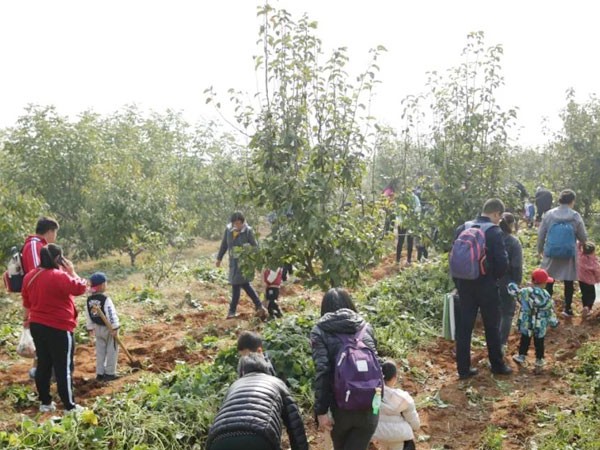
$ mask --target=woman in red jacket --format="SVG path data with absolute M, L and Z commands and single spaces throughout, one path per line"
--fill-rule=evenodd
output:
M 60 247 L 54 244 L 49 244 L 40 250 L 40 266 L 26 275 L 23 282 L 22 294 L 25 311 L 25 326 L 29 326 L 36 348 L 38 362 L 35 381 L 41 403 L 40 412 L 53 412 L 56 408 L 50 394 L 50 381 L 52 369 L 54 369 L 59 395 L 66 411 L 83 409 L 74 401 L 72 385 L 74 343 L 73 332 L 77 324 L 77 312 L 73 297 L 85 293 L 88 283 L 75 273 L 72 262 L 64 258 Z

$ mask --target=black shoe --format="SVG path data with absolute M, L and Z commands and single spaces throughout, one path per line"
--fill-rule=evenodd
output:
M 96 379 L 96 381 L 105 381 L 105 375 L 101 374 L 97 374 Z
M 105 374 L 103 378 L 103 380 L 108 382 L 116 380 L 120 378 L 118 375 L 112 374 Z
M 506 364 L 496 369 L 492 369 L 491 372 L 498 375 L 509 375 L 514 371 Z
M 468 372 L 463 374 L 459 374 L 459 379 L 462 380 L 464 380 L 473 377 L 478 374 L 478 370 L 475 368 L 470 368 Z

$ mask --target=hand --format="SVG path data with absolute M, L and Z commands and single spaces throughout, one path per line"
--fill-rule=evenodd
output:
M 62 268 L 63 266 L 65 270 L 65 271 L 71 275 L 74 275 L 75 271 L 74 270 L 74 266 L 72 262 L 66 258 L 63 257 L 61 261 Z
M 216 263 L 215 264 L 217 268 L 221 266 L 221 260 L 216 260 Z
M 88 331 L 88 336 L 93 337 L 95 336 L 95 331 L 94 329 L 90 329 L 86 331 Z
M 322 414 L 324 415 L 318 415 L 317 420 L 318 418 L 318 426 L 320 430 L 328 432 L 332 431 L 334 423 L 332 419 L 326 414 Z
M 29 329 L 30 328 L 30 324 L 29 320 L 25 319 L 27 320 L 24 320 L 23 324 L 23 328 L 25 329 Z

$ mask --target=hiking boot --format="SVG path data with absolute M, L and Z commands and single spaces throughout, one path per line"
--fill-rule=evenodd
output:
M 492 368 L 491 372 L 494 374 L 499 375 L 509 375 L 514 371 L 507 365 L 505 364 L 500 367 L 495 369 Z
M 582 318 L 585 319 L 589 316 L 590 312 L 590 308 L 586 306 L 582 310 Z
M 526 363 L 526 355 L 518 355 L 514 354 L 512 358 L 517 364 L 521 365 L 525 365 Z
M 476 376 L 478 374 L 478 370 L 475 368 L 470 368 L 468 372 L 461 374 L 459 374 L 459 379 L 461 380 L 465 380 L 472 377 Z
M 118 379 L 121 377 L 115 374 L 106 374 L 103 376 L 103 380 L 107 382 L 113 381 Z
M 97 374 L 96 377 L 96 381 L 100 381 L 100 382 L 105 380 L 105 375 L 103 374 Z
M 562 312 L 563 317 L 567 318 L 571 318 L 574 317 L 574 314 L 572 310 L 566 310 Z
M 41 404 L 39 408 L 39 411 L 42 413 L 53 412 L 56 410 L 56 406 L 55 402 L 52 401 L 51 403 L 47 405 Z

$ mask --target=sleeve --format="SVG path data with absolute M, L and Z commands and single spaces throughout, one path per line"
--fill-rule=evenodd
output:
M 107 297 L 104 307 L 105 311 L 104 311 L 107 318 L 111 324 L 113 329 L 118 329 L 120 326 L 119 318 L 115 307 L 110 297 Z
M 61 289 L 65 294 L 70 295 L 77 296 L 82 295 L 86 292 L 87 286 L 87 281 L 78 277 L 72 277 L 65 272 L 55 272 L 62 274 L 60 282 Z
M 558 326 L 559 322 L 555 312 L 554 303 L 552 299 L 550 299 L 549 306 L 549 318 L 548 322 L 551 327 L 555 328 Z
M 282 385 L 283 415 L 283 420 L 288 433 L 290 444 L 292 450 L 308 450 L 309 447 L 302 418 L 300 415 L 298 408 L 286 387 Z
M 504 243 L 503 234 L 499 227 L 495 226 L 489 229 L 486 238 L 488 241 L 487 246 L 490 252 L 493 274 L 495 279 L 500 279 L 505 274 L 508 267 L 508 257 Z
M 420 427 L 420 419 L 418 413 L 416 409 L 415 403 L 411 396 L 409 397 L 409 401 L 406 403 L 407 405 L 406 409 L 402 413 L 402 415 L 409 424 L 413 430 L 413 431 L 417 431 Z
M 519 285 L 522 283 L 523 273 L 523 252 L 521 244 L 519 240 L 515 236 L 515 240 L 513 246 L 513 252 L 512 257 L 510 261 L 511 265 L 511 269 L 512 281 Z
M 86 328 L 88 331 L 93 329 L 94 328 L 94 324 L 89 313 L 89 309 L 87 305 L 87 300 L 86 303 L 84 310 L 85 310 L 86 324 Z
M 581 243 L 585 243 L 587 240 L 587 232 L 583 220 L 579 214 L 580 213 L 576 213 L 575 230 L 576 237 Z
M 254 232 L 252 228 L 249 228 L 248 233 L 248 241 L 252 247 L 258 247 L 258 244 L 254 234 Z
M 333 399 L 333 393 L 331 392 L 330 383 L 331 370 L 327 348 L 324 341 L 325 338 L 316 326 L 311 333 L 311 338 L 312 356 L 315 366 L 315 380 L 314 384 L 315 398 L 314 408 L 316 415 L 321 415 L 326 414 Z
M 220 261 L 222 260 L 227 250 L 227 230 L 226 228 L 217 256 L 217 260 Z
M 538 235 L 537 248 L 538 254 L 543 254 L 545 241 L 548 230 L 549 224 L 550 219 L 547 213 L 543 218 L 538 230 Z

